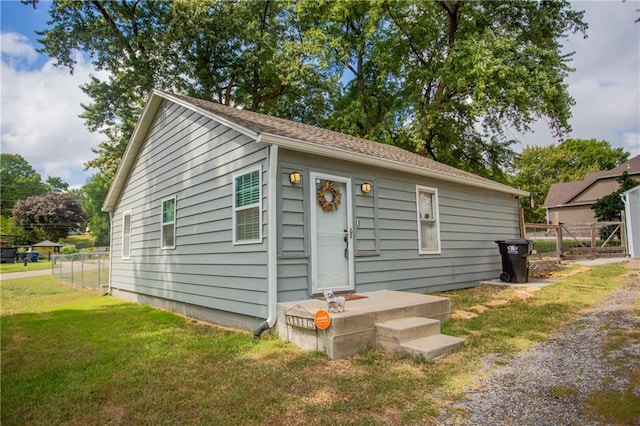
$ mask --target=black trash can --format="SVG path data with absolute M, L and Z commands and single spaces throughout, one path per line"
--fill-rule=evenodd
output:
M 524 283 L 528 282 L 529 263 L 529 257 L 532 252 L 533 244 L 531 240 L 525 239 L 511 239 L 507 240 L 500 240 L 494 241 L 498 244 L 500 253 L 502 257 L 502 272 L 499 277 L 501 281 L 515 283 Z

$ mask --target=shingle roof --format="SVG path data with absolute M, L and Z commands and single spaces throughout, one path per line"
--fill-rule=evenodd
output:
M 526 196 L 528 193 L 444 164 L 394 146 L 359 138 L 317 127 L 203 100 L 191 97 L 154 90 L 151 95 L 129 142 L 103 205 L 103 211 L 111 211 L 114 207 L 138 152 L 145 138 L 154 116 L 162 100 L 167 100 L 184 106 L 260 139 L 263 143 L 279 145 L 287 149 L 303 152 L 313 152 L 322 155 L 354 161 L 373 166 L 375 165 L 393 170 L 436 178 L 468 185 L 472 187 L 489 189 L 518 196 Z
M 340 151 L 387 160 L 395 163 L 412 166 L 435 172 L 447 176 L 465 179 L 472 183 L 478 183 L 495 189 L 524 196 L 524 192 L 465 171 L 444 164 L 395 146 L 372 141 L 305 124 L 250 111 L 234 108 L 217 103 L 202 100 L 186 96 L 159 92 L 167 96 L 176 98 L 234 122 L 254 132 L 273 135 L 313 144 L 334 150 L 338 158 Z
M 625 171 L 632 175 L 636 174 L 640 174 L 640 155 L 631 159 L 610 170 L 591 173 L 588 173 L 582 181 L 571 182 L 567 183 L 552 184 L 549 190 L 543 205 L 545 207 L 553 207 L 565 205 L 569 203 L 577 196 L 597 181 L 601 179 L 617 177 L 621 175 Z

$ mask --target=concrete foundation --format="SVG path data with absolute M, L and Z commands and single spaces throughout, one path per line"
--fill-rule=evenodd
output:
M 279 303 L 278 308 L 278 318 L 276 330 L 281 339 L 292 342 L 303 349 L 325 351 L 331 360 L 358 354 L 368 346 L 378 346 L 376 342 L 376 323 L 412 317 L 421 317 L 434 319 L 443 322 L 449 319 L 451 306 L 450 300 L 442 297 L 387 290 L 367 293 L 361 293 L 365 298 L 347 301 L 344 313 L 330 313 L 332 323 L 326 330 L 317 330 L 313 325 L 313 317 L 318 310 L 327 310 L 327 302 L 317 299 Z

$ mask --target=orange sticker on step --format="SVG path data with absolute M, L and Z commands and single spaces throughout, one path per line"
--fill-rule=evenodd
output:
M 331 320 L 330 316 L 328 312 L 324 310 L 318 310 L 315 315 L 314 318 L 314 322 L 317 328 L 323 330 L 329 327 L 331 322 Z

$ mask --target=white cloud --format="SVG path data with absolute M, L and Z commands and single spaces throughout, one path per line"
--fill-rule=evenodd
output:
M 91 150 L 102 139 L 101 135 L 90 133 L 85 127 L 82 119 L 77 116 L 82 113 L 81 103 L 89 104 L 90 100 L 78 87 L 88 80 L 93 68 L 78 54 L 76 59 L 78 63 L 72 76 L 66 68 L 55 68 L 51 60 L 39 67 L 26 69 L 18 64 L 33 63 L 38 54 L 25 37 L 14 33 L 3 33 L 2 38 L 1 95 L 1 118 L 2 152 L 22 155 L 42 176 L 58 176 L 74 187 L 82 185 L 89 173 L 83 171 L 83 163 L 96 156 Z
M 634 23 L 640 3 L 636 1 L 582 2 L 571 2 L 572 8 L 585 11 L 584 20 L 589 23 L 588 38 L 584 39 L 580 34 L 571 36 L 565 46 L 565 52 L 575 52 L 571 66 L 577 69 L 567 78 L 568 90 L 577 103 L 572 109 L 573 116 L 570 121 L 573 131 L 566 137 L 571 138 L 607 140 L 615 147 L 622 147 L 634 156 L 640 155 L 640 145 L 637 138 L 640 133 L 640 23 Z M 546 145 L 559 142 L 554 140 L 544 122 L 539 122 L 534 127 L 535 133 L 518 137 L 525 145 Z
M 21 34 L 15 33 L 2 33 L 0 36 L 0 44 L 2 52 L 3 60 L 7 59 L 8 60 L 18 60 L 25 61 L 28 65 L 34 62 L 38 59 L 38 54 L 32 46 L 30 45 L 27 37 Z

